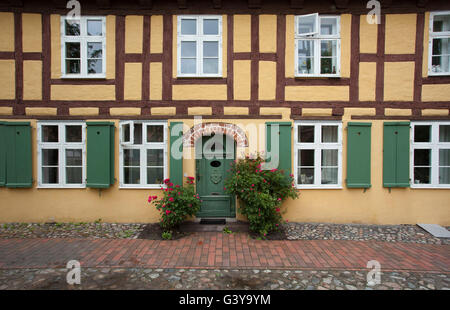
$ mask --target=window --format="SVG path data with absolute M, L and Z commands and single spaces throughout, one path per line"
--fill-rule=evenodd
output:
M 85 187 L 85 124 L 81 122 L 40 122 L 38 125 L 38 183 L 39 187 L 49 187 L 54 188 L 65 187 Z
M 430 33 L 429 44 L 429 62 L 428 75 L 450 75 L 450 11 L 445 12 L 432 12 L 430 15 L 430 24 L 429 29 Z
M 295 164 L 294 175 L 296 182 L 298 188 L 341 188 L 342 170 L 342 123 L 338 122 L 299 121 L 295 123 L 295 135 L 294 139 L 295 145 L 295 157 L 294 162 Z
M 334 77 L 340 76 L 340 16 L 320 16 L 316 13 L 307 15 L 296 16 L 295 23 L 295 75 L 299 77 L 317 76 Z
M 218 77 L 222 76 L 222 17 L 206 15 L 198 16 L 183 15 L 178 17 L 177 40 L 178 77 Z
M 148 121 L 122 121 L 120 124 L 120 186 L 126 188 L 160 188 L 163 181 L 167 176 L 167 123 L 159 121 L 146 122 Z
M 106 59 L 105 55 L 106 49 L 106 37 L 105 33 L 106 27 L 106 21 L 105 17 L 97 17 L 93 16 L 85 17 L 81 17 L 78 19 L 69 19 L 62 15 L 61 20 L 61 58 L 62 78 L 105 78 L 106 64 Z
M 411 127 L 412 146 L 411 149 L 411 173 L 413 181 L 411 187 L 421 188 L 422 187 L 443 187 L 450 188 L 450 122 L 414 122 Z

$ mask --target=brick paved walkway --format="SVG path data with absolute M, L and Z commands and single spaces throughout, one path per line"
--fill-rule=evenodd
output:
M 129 239 L 0 239 L 0 268 L 63 268 L 69 260 L 79 260 L 83 267 L 134 267 L 157 268 L 262 268 L 345 269 L 366 269 L 368 260 L 379 260 L 383 271 L 404 270 L 450 273 L 450 246 L 409 243 L 401 243 L 323 240 L 267 241 L 250 239 L 246 233 L 231 234 L 215 233 L 196 233 L 179 240 L 168 241 Z

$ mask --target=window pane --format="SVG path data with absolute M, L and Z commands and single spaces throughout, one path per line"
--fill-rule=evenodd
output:
M 338 166 L 338 150 L 336 149 L 330 149 L 332 150 L 324 149 L 326 150 L 322 150 L 322 156 L 321 161 L 322 166 Z
M 298 152 L 299 158 L 299 166 L 314 166 L 314 150 L 299 150 L 299 154 Z
M 147 149 L 147 166 L 162 166 L 164 165 L 163 150 L 161 149 Z
M 188 41 L 185 41 L 181 42 L 181 57 L 196 57 L 196 42 Z
M 415 125 L 414 128 L 414 142 L 431 142 L 431 126 L 429 125 Z
M 125 142 L 130 142 L 130 124 L 126 124 L 122 125 L 122 141 Z
M 194 19 L 182 19 L 181 22 L 181 34 L 186 35 L 194 35 L 197 33 L 196 26 L 197 21 Z
M 430 182 L 430 168 L 416 168 L 418 167 L 414 168 L 414 183 L 417 184 L 429 184 Z
M 164 140 L 164 126 L 158 125 L 147 125 L 147 142 L 163 142 Z
M 439 170 L 439 184 L 450 184 L 450 167 L 440 167 Z
M 298 60 L 298 73 L 301 74 L 312 74 L 315 72 L 314 67 L 314 58 L 310 57 L 299 57 Z
M 322 142 L 325 143 L 337 143 L 338 141 L 338 126 L 322 126 Z
M 140 150 L 138 149 L 125 149 L 123 150 L 124 158 L 124 166 L 140 166 Z
M 449 72 L 450 70 L 449 66 L 450 44 L 450 38 L 437 38 L 433 40 L 432 53 L 433 54 L 432 61 L 432 72 Z
M 163 173 L 163 168 L 147 168 L 147 184 L 160 184 L 162 183 L 164 178 Z
M 446 32 L 450 31 L 450 14 L 448 15 L 435 15 L 433 18 L 433 32 Z
M 315 15 L 311 15 L 313 16 L 302 16 L 298 18 L 299 23 L 298 24 L 298 33 L 301 34 L 305 34 L 314 32 L 318 31 L 316 29 L 316 20 L 317 16 Z
M 66 73 L 69 74 L 75 74 L 80 73 L 80 60 L 66 60 Z
M 181 73 L 190 73 L 195 74 L 196 72 L 196 59 L 186 59 L 182 58 L 181 61 Z
M 450 166 L 450 149 L 439 149 L 439 166 Z
M 65 35 L 70 36 L 79 36 L 80 34 L 80 25 L 79 21 L 74 21 L 76 20 L 71 21 L 65 20 Z
M 299 168 L 298 171 L 298 178 L 297 183 L 300 184 L 314 184 L 314 168 Z
M 41 127 L 42 129 L 42 142 L 58 142 L 58 126 L 56 125 L 46 125 Z
M 135 122 L 134 127 L 134 144 L 142 144 L 142 135 L 143 131 L 142 128 L 143 128 L 142 124 L 136 124 Z
M 203 43 L 203 56 L 206 57 L 218 57 L 218 43 L 217 41 L 213 42 L 209 42 L 209 41 Z
M 301 57 L 310 57 L 314 56 L 314 44 L 313 40 L 298 40 L 298 56 Z
M 324 17 L 320 18 L 320 34 L 323 35 L 336 35 L 337 33 L 337 18 L 331 17 Z
M 335 57 L 329 57 L 323 58 L 322 56 L 321 61 L 321 69 L 320 73 L 323 74 L 335 74 L 337 73 L 336 69 L 337 65 L 337 58 Z
M 321 171 L 321 184 L 338 184 L 338 168 L 322 168 Z
M 91 36 L 102 36 L 102 21 L 100 20 L 88 20 L 87 23 L 87 34 Z
M 66 58 L 80 58 L 80 43 L 78 42 L 67 42 L 65 43 L 66 51 Z
M 302 125 L 298 126 L 298 133 L 299 137 L 298 138 L 298 142 L 303 143 L 314 143 L 314 126 L 305 126 Z
M 414 166 L 430 166 L 431 150 L 429 149 L 415 149 L 414 152 Z
M 90 74 L 101 73 L 103 72 L 102 63 L 102 59 L 89 59 L 88 62 L 88 73 Z
M 218 59 L 216 58 L 208 58 L 203 60 L 203 73 L 213 74 L 217 74 L 218 72 Z
M 78 125 L 68 125 L 64 128 L 66 128 L 66 142 L 82 142 L 82 126 Z
M 69 184 L 81 184 L 82 182 L 82 167 L 67 167 L 66 170 L 66 183 Z
M 124 183 L 127 184 L 139 184 L 140 182 L 140 168 L 134 168 L 124 167 Z
M 58 149 L 42 149 L 42 165 L 45 166 L 58 166 L 59 159 L 58 158 Z
M 100 42 L 88 42 L 87 44 L 87 48 L 88 58 L 102 58 L 102 43 Z
M 218 35 L 219 33 L 219 23 L 217 19 L 205 19 L 203 22 L 203 33 L 206 35 Z
M 440 125 L 439 128 L 439 142 L 450 142 L 450 125 Z
M 299 40 L 298 43 L 298 73 L 301 74 L 309 74 L 314 73 L 314 45 L 312 40 Z
M 56 184 L 59 182 L 58 179 L 58 168 L 56 167 L 43 167 L 42 170 L 42 183 L 47 184 Z
M 66 149 L 66 165 L 69 166 L 82 166 L 82 150 L 80 149 Z

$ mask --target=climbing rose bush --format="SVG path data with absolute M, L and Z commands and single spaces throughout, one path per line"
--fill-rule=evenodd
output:
M 164 231 L 168 231 L 176 227 L 188 218 L 188 217 L 193 216 L 199 211 L 201 202 L 199 195 L 195 193 L 194 181 L 194 177 L 187 177 L 186 184 L 183 186 L 175 185 L 170 182 L 170 178 L 163 181 L 167 188 L 161 187 L 163 191 L 163 197 L 159 199 L 157 196 L 149 196 L 148 201 L 151 205 L 152 203 L 160 213 L 161 217 L 160 224 Z
M 255 159 L 251 159 L 247 157 L 231 164 L 231 176 L 226 181 L 226 185 L 225 189 L 228 193 L 236 195 L 240 202 L 240 212 L 247 217 L 251 231 L 258 233 L 264 238 L 268 233 L 278 230 L 282 221 L 281 206 L 284 201 L 289 198 L 296 199 L 299 195 L 293 184 L 293 175 L 287 176 L 283 170 L 274 169 L 270 170 L 261 170 L 262 165 L 265 161 L 258 153 Z

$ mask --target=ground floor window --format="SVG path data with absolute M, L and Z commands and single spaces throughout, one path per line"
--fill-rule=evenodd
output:
M 411 163 L 412 187 L 443 187 L 450 188 L 450 122 L 413 122 L 411 128 Z
M 342 123 L 330 121 L 323 122 L 315 121 L 299 121 L 295 123 L 294 152 L 294 175 L 296 182 L 298 188 L 340 188 L 342 185 L 341 181 L 342 177 Z
M 162 121 L 121 121 L 120 126 L 120 186 L 125 188 L 135 188 L 139 187 L 148 188 L 160 188 L 163 181 L 168 176 L 167 151 L 167 123 Z
M 85 187 L 85 122 L 38 122 L 38 183 L 39 187 Z

